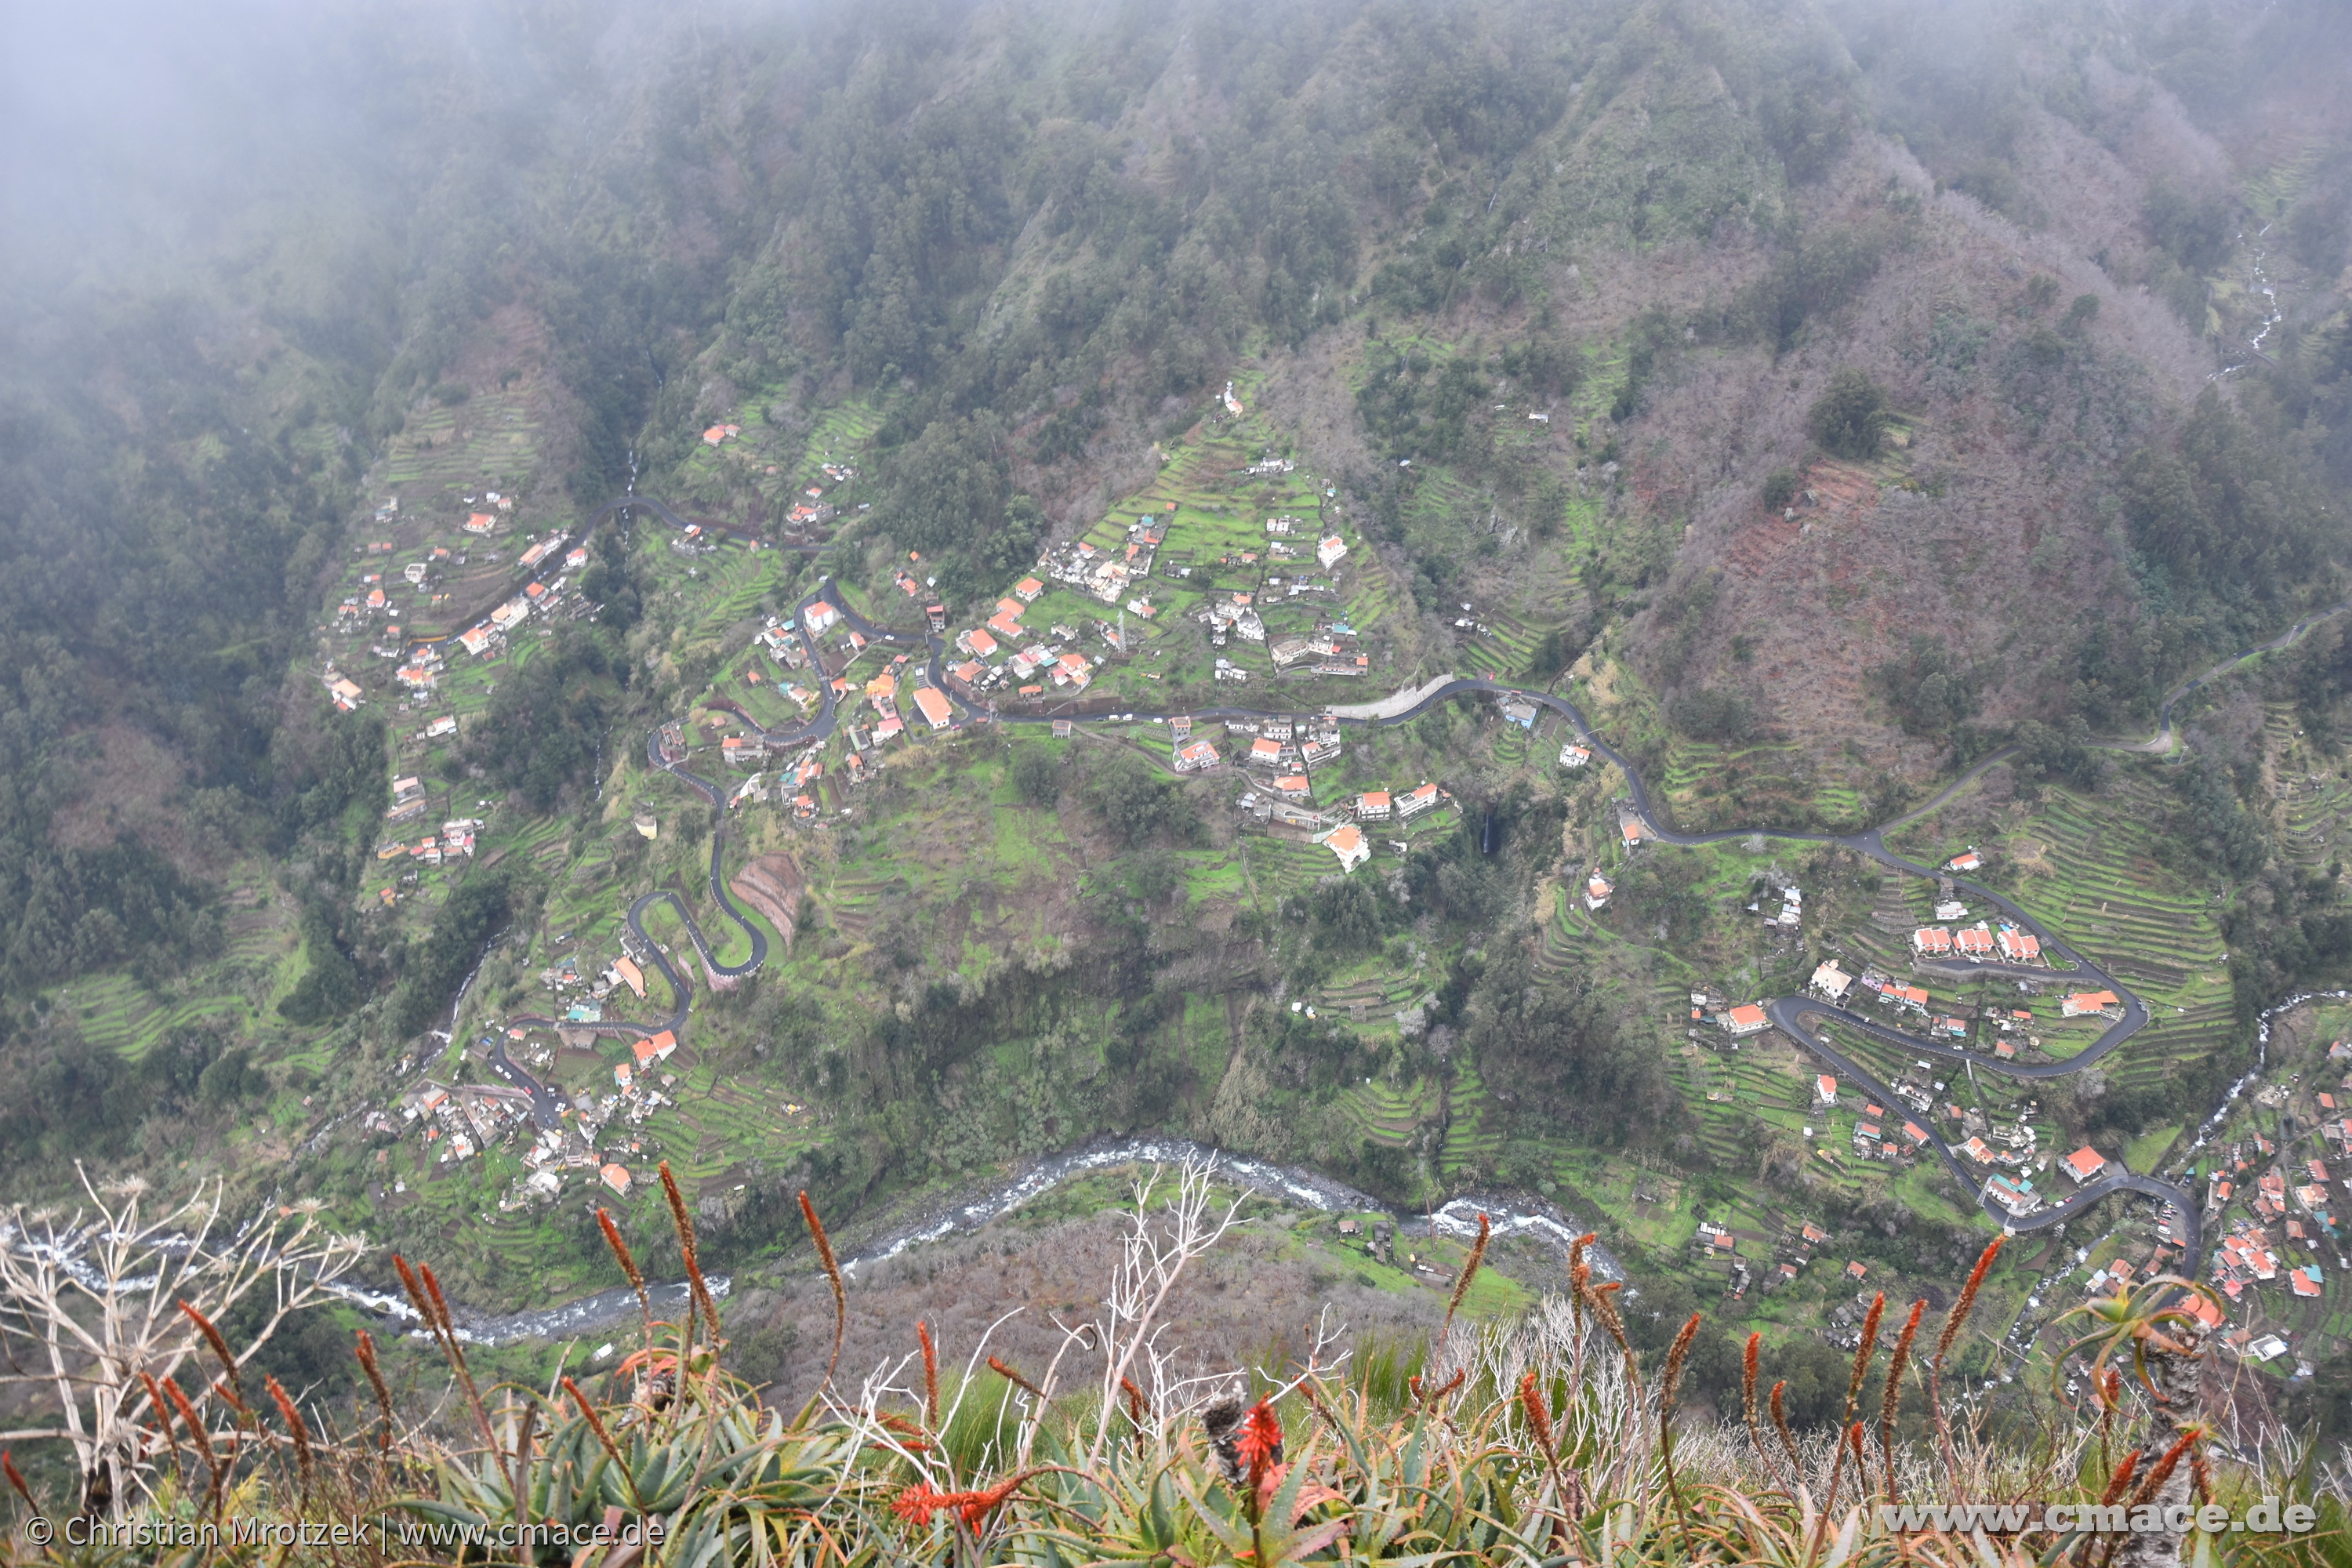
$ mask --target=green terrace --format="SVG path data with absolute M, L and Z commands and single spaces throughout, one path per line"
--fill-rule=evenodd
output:
M 2167 1059 L 2184 1059 L 2210 1051 L 2230 1032 L 2215 1011 L 2226 1011 L 2231 994 L 2214 904 L 2157 858 L 2159 847 L 2149 823 L 2161 819 L 2160 804 L 2147 780 L 2126 772 L 2110 797 L 2094 798 L 2050 788 L 2038 806 L 1981 847 L 1989 862 L 1975 879 L 2000 889 L 2141 995 L 2160 1022 L 2151 1044 L 2160 1043 Z M 1939 864 L 1964 847 L 1931 816 L 1903 828 L 1888 847 L 1923 863 Z
M 1639 753 L 1646 748 L 1662 759 L 1653 776 L 1653 786 L 1669 804 L 1677 827 L 1693 833 L 1749 827 L 1831 832 L 1857 832 L 1872 822 L 1872 809 L 1835 770 L 1818 766 L 1795 744 L 1765 741 L 1736 746 L 1693 739 L 1667 724 L 1659 700 L 1626 664 L 1611 659 L 1598 677 L 1584 679 L 1569 694 L 1597 730 L 1619 747 Z
M 673 500 L 682 511 L 711 510 L 742 522 L 782 531 L 793 538 L 814 537 L 788 519 L 794 506 L 832 505 L 849 514 L 875 493 L 866 481 L 866 451 L 885 416 L 869 399 L 856 399 L 808 414 L 779 413 L 789 408 L 793 395 L 788 387 L 769 387 L 744 400 L 740 407 L 704 431 L 693 432 L 673 470 L 677 489 Z M 822 471 L 826 464 L 848 468 L 858 476 L 843 484 Z M 804 494 L 812 487 L 823 492 L 817 499 Z M 707 439 L 707 432 L 721 433 L 717 442 Z
M 428 403 L 411 413 L 401 432 L 392 437 L 369 482 L 375 487 L 402 492 L 404 515 L 420 507 L 454 507 L 457 494 L 482 486 L 504 490 L 511 480 L 519 489 L 538 468 L 540 425 L 532 416 L 529 385 L 525 384 L 477 394 L 454 406 Z
M 1850 832 L 1869 826 L 1862 798 L 1844 782 L 1813 768 L 1801 747 L 1790 743 L 1767 742 L 1733 746 L 1690 739 L 1671 731 L 1663 789 L 1679 826 L 1692 833 L 1749 826 Z
M 222 890 L 227 943 L 220 957 L 153 990 L 123 970 L 81 977 L 56 994 L 55 1009 L 75 1021 L 86 1041 L 135 1061 L 172 1029 L 214 1024 L 240 1028 L 291 1029 L 275 1016 L 275 1004 L 291 990 L 304 969 L 303 956 L 289 912 L 270 898 L 265 866 L 257 861 L 238 865 Z
M 2352 784 L 2332 757 L 2322 756 L 2302 742 L 2297 713 L 2287 704 L 2270 704 L 2265 716 L 2265 747 L 2277 760 L 2270 784 L 2275 818 L 2288 856 L 2300 866 L 2316 868 L 2341 859 L 2340 840 L 2347 815 L 2352 815 Z
M 1314 556 L 1316 539 L 1340 524 L 1327 515 L 1319 481 L 1303 469 L 1264 476 L 1243 472 L 1281 445 L 1262 420 L 1217 413 L 1181 442 L 1171 441 L 1151 484 L 1115 503 L 1081 541 L 1108 555 L 1124 550 L 1129 527 L 1139 518 L 1162 525 L 1163 536 L 1150 579 L 1134 583 L 1117 606 L 1054 580 L 1023 614 L 1024 637 L 1041 637 L 1056 623 L 1079 631 L 1081 647 L 1091 647 L 1094 622 L 1118 623 L 1127 598 L 1149 602 L 1154 615 L 1123 616 L 1132 657 L 1105 662 L 1089 693 L 1156 705 L 1192 694 L 1187 689 L 1209 683 L 1215 657 L 1223 657 L 1258 683 L 1275 677 L 1267 645 L 1311 630 L 1319 616 L 1347 623 L 1363 638 L 1398 605 L 1397 592 L 1360 547 L 1339 570 L 1341 598 L 1267 592 L 1268 577 L 1321 576 Z M 1215 654 L 1192 634 L 1173 635 L 1212 595 L 1252 594 L 1269 634 L 1264 645 L 1235 637 Z M 1295 691 L 1286 683 L 1283 703 L 1304 708 L 1318 700 L 1363 700 L 1358 682 L 1320 680 Z M 1265 521 L 1277 515 L 1299 519 L 1295 534 L 1268 535 Z M 1244 384 L 1235 392 L 1246 399 L 1255 389 Z

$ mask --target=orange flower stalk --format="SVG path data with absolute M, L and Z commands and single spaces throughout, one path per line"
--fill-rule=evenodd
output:
M 954 1511 L 967 1528 L 977 1528 L 1034 1471 L 1023 1471 L 987 1489 L 940 1492 L 922 1483 L 906 1489 L 892 1501 L 892 1510 L 919 1528 L 928 1528 L 935 1512 Z
M 1283 1453 L 1283 1432 L 1278 1416 L 1273 1411 L 1270 1400 L 1261 1400 L 1244 1415 L 1238 1441 L 1239 1456 L 1250 1487 L 1255 1491 L 1274 1467 L 1281 1463 Z

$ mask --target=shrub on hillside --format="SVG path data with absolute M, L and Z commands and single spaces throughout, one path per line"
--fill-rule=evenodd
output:
M 1180 844 L 1192 843 L 1204 828 L 1199 811 L 1179 781 L 1160 774 L 1132 755 L 1118 755 L 1091 766 L 1084 786 L 1085 798 L 1119 846 L 1131 848 L 1154 841 Z
M 1755 717 L 1751 704 L 1735 692 L 1701 687 L 1675 699 L 1668 714 L 1675 728 L 1694 739 L 1729 744 L 1745 742 L 1755 733 Z
M 1809 429 L 1814 439 L 1832 454 L 1853 459 L 1866 459 L 1878 454 L 1888 421 L 1889 407 L 1886 391 L 1858 368 L 1847 367 L 1836 373 L 1823 394 L 1809 410 Z
M 1024 800 L 1034 805 L 1050 806 L 1058 799 L 1061 781 L 1061 758 L 1058 748 L 1054 750 L 1034 746 L 1024 746 L 1017 750 L 1009 770 L 1011 781 Z

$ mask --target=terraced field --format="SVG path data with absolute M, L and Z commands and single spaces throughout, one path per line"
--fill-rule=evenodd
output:
M 2147 780 L 2126 774 L 2110 797 L 2087 797 L 2055 790 L 1996 840 L 1981 845 L 1989 863 L 1978 879 L 2009 894 L 2133 987 L 2149 1005 L 2152 1026 L 2116 1058 L 2112 1075 L 2119 1082 L 2156 1081 L 2170 1069 L 2210 1055 L 2232 1034 L 2234 1015 L 2223 940 L 2212 906 L 2157 858 L 2156 822 L 2162 807 Z M 1932 865 L 1958 851 L 1930 817 L 1902 830 L 1888 845 L 1897 852 Z M 1912 881 L 1905 908 L 1907 919 L 1927 915 L 1926 884 Z
M 2300 734 L 2292 708 L 2274 703 L 2266 715 L 2266 750 L 2277 762 L 2270 784 L 2275 819 L 2287 856 L 2299 865 L 2316 868 L 2343 859 L 2347 818 L 2352 818 L 2352 778 L 2334 759 L 2319 756 L 2299 742 Z
M 1301 895 L 1313 888 L 1321 879 L 1338 875 L 1340 868 L 1333 851 L 1322 846 L 1267 836 L 1247 837 L 1245 856 L 1250 880 L 1261 900 L 1270 906 L 1279 897 Z
M 1465 1055 L 1453 1062 L 1454 1076 L 1447 1090 L 1448 1121 L 1444 1141 L 1438 1152 L 1437 1164 L 1441 1179 L 1462 1171 L 1491 1171 L 1504 1145 L 1501 1132 L 1485 1129 L 1482 1114 L 1490 1102 L 1474 1061 Z
M 97 974 L 77 981 L 58 998 L 60 1011 L 74 1018 L 87 1041 L 136 1061 L 171 1029 L 215 1025 L 235 1035 L 275 1020 L 274 1004 L 291 989 L 302 968 L 289 913 L 271 900 L 256 868 L 232 879 L 224 894 L 227 946 L 220 957 L 154 992 L 121 970 Z
M 1437 1112 L 1438 1086 L 1423 1079 L 1399 1087 L 1383 1079 L 1376 1079 L 1368 1084 L 1350 1085 L 1339 1099 L 1344 1117 L 1364 1138 L 1393 1148 L 1408 1144 L 1416 1127 Z
M 1276 679 L 1266 647 L 1275 639 L 1308 631 L 1319 613 L 1353 628 L 1369 652 L 1375 647 L 1375 632 L 1399 604 L 1396 590 L 1345 520 L 1328 511 L 1321 480 L 1302 467 L 1286 473 L 1250 474 L 1244 471 L 1281 447 L 1280 434 L 1255 416 L 1217 414 L 1169 451 L 1150 484 L 1114 503 L 1081 541 L 1108 554 L 1124 549 L 1130 525 L 1147 517 L 1165 529 L 1150 580 L 1135 587 L 1155 614 L 1126 617 L 1127 633 L 1139 657 L 1106 665 L 1097 677 L 1097 691 L 1160 707 L 1168 703 L 1171 680 L 1227 694 L 1210 680 L 1213 660 L 1195 637 L 1171 636 L 1211 595 L 1253 593 L 1268 629 L 1267 645 L 1237 640 L 1218 653 L 1259 684 Z M 1027 626 L 1087 627 L 1095 618 L 1118 618 L 1108 607 L 1065 584 L 1051 583 L 1023 619 Z M 1301 707 L 1329 688 L 1334 701 L 1357 699 L 1352 683 L 1284 677 L 1282 705 Z M 1350 542 L 1352 553 L 1328 574 L 1315 563 L 1316 539 L 1335 530 Z M 1339 599 L 1266 590 L 1267 578 L 1321 578 L 1329 576 Z M 1269 536 L 1265 521 L 1285 515 L 1301 520 L 1297 532 Z M 1246 405 L 1255 391 L 1246 381 L 1235 388 Z
M 729 521 L 761 529 L 781 528 L 791 508 L 804 500 L 807 488 L 820 488 L 824 502 L 849 512 L 873 493 L 862 485 L 865 452 L 884 417 L 869 400 L 856 399 L 808 416 L 793 413 L 793 393 L 789 387 L 771 387 L 749 396 L 724 423 L 735 424 L 736 433 L 712 444 L 697 438 L 676 468 L 676 492 L 688 511 L 727 513 Z M 861 476 L 840 485 L 821 471 L 825 463 L 847 464 Z M 771 409 L 785 411 L 772 418 Z
M 520 488 L 538 469 L 541 426 L 527 383 L 504 389 L 481 392 L 454 406 L 427 404 L 413 411 L 401 432 L 392 437 L 368 482 L 404 496 L 404 521 L 421 509 L 449 506 L 458 492 L 485 485 L 492 489 Z
M 1494 612 L 1483 618 L 1481 632 L 1456 637 L 1457 658 L 1453 661 L 1457 674 L 1505 680 L 1519 679 L 1530 674 L 1534 653 L 1545 631 L 1507 612 Z
M 1428 982 L 1411 973 L 1391 973 L 1378 961 L 1370 973 L 1326 983 L 1316 994 L 1313 1004 L 1321 1011 L 1349 1020 L 1360 1033 L 1378 1037 L 1392 1036 L 1397 1032 L 1393 1016 L 1425 993 Z

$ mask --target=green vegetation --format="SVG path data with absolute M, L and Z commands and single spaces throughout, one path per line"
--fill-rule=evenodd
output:
M 1889 418 L 1887 393 L 1861 370 L 1849 367 L 1835 373 L 1823 395 L 1814 402 L 1808 413 L 1808 426 L 1815 440 L 1837 456 L 1856 459 L 1874 458 L 1881 449 Z
M 1846 1353 L 1818 1343 L 1730 1345 L 1704 1337 L 1705 1313 L 1621 1305 L 1575 1246 L 1568 1290 L 1534 1301 L 1486 1268 L 1486 1235 L 1436 1279 L 1454 1280 L 1435 1334 L 1336 1359 L 1319 1334 L 1281 1381 L 1240 1368 L 1202 1399 L 1176 1394 L 1164 1308 L 1174 1288 L 1217 1275 L 1234 1216 L 1192 1178 L 1161 1213 L 1138 1194 L 1128 1233 L 1162 1225 L 1160 1247 L 1118 1269 L 1140 1310 L 1087 1321 L 1090 1342 L 1042 1367 L 983 1333 L 970 1348 L 917 1321 L 899 1376 L 851 1403 L 810 1399 L 787 1417 L 740 1368 L 762 1336 L 735 1341 L 695 1260 L 696 1231 L 665 1171 L 676 1240 L 692 1285 L 673 1322 L 651 1320 L 587 1357 L 571 1346 L 544 1379 L 486 1377 L 499 1357 L 464 1342 L 428 1270 L 401 1263 L 436 1369 L 394 1394 L 373 1344 L 359 1340 L 367 1386 L 313 1378 L 298 1405 L 276 1375 L 310 1369 L 335 1336 L 301 1319 L 251 1352 L 246 1376 L 268 1371 L 268 1405 L 200 1387 L 187 1409 L 234 1400 L 235 1447 L 205 1426 L 135 1499 L 9 1467 L 37 1563 L 79 1560 L 39 1535 L 75 1510 L 202 1539 L 191 1561 L 255 1563 L 280 1533 L 353 1526 L 414 1561 L 469 1561 L 509 1534 L 543 1547 L 694 1552 L 719 1562 L 788 1555 L 941 1563 L 1066 1556 L 1346 1563 L 1360 1542 L 1484 1565 L 1547 1561 L 1556 1547 L 1629 1563 L 1769 1563 L 1812 1556 L 1826 1537 L 1851 1563 L 1979 1562 L 1987 1536 L 1939 1520 L 1893 1521 L 1904 1472 L 1937 1468 L 1939 1506 L 2000 1497 L 2011 1480 L 2003 1449 L 2049 1429 L 2067 1435 L 2070 1458 L 2037 1470 L 2040 1497 L 2074 1508 L 2119 1494 L 2096 1437 L 2150 1467 L 2144 1520 L 2088 1518 L 2064 1540 L 2194 1545 L 2227 1563 L 2302 1563 L 2342 1539 L 2343 1500 L 2273 1461 L 2230 1453 L 2211 1438 L 2197 1382 L 2210 1360 L 2181 1311 L 2145 1287 L 2066 1315 L 2087 1376 L 2135 1375 L 2170 1395 L 2144 1413 L 2079 1413 L 2052 1378 L 1977 1397 L 1977 1382 L 1998 1363 L 1999 1300 L 1979 1289 L 1998 1240 L 1941 1313 L 1920 1299 L 1899 1322 L 1879 1295 Z M 1799 1443 L 1791 1426 L 1832 1412 L 1857 1418 L 1854 1443 Z M 825 1263 L 835 1309 L 828 1374 L 854 1325 L 840 1271 Z M 210 1343 L 244 1346 L 266 1305 L 224 1317 Z M 1367 1259 L 1355 1284 L 1376 1294 L 1399 1269 Z M 439 1420 L 413 1415 L 436 1387 L 455 1396 Z
M 876 1229 L 1092 1136 L 1168 1132 L 1323 1170 L 1402 1207 L 1510 1187 L 1604 1229 L 1648 1303 L 1626 1329 L 1654 1361 L 1691 1309 L 1722 1321 L 1688 1349 L 1689 1391 L 1724 1407 L 1748 1330 L 1786 1357 L 1796 1420 L 1834 1419 L 1855 1283 L 1942 1290 L 1989 1224 L 1937 1161 L 1870 1152 L 1865 1105 L 1813 1105 L 1818 1063 L 1769 1032 L 1734 1040 L 1715 1013 L 1803 989 L 1825 960 L 1924 988 L 1947 1036 L 1983 1061 L 2074 1058 L 2101 1026 L 2056 1016 L 2063 977 L 1912 968 L 1935 884 L 1761 830 L 1859 833 L 1990 765 L 1889 843 L 1925 866 L 1979 846 L 1981 876 L 2132 986 L 2157 1021 L 2096 1070 L 2035 1087 L 1971 1070 L 1914 1082 L 1939 1134 L 2031 1128 L 2034 1179 L 2083 1141 L 2147 1169 L 2179 1162 L 2278 996 L 2352 978 L 2340 837 L 2352 647 L 2336 619 L 2179 703 L 2175 753 L 2126 753 L 2180 681 L 2343 596 L 2352 334 L 2334 289 L 2351 199 L 2333 151 L 2278 152 L 2248 84 L 2344 47 L 2280 8 L 2224 47 L 2158 26 L 1948 16 L 1948 55 L 1857 7 L 1363 7 L 1093 11 L 1052 1 L 1013 9 L 646 22 L 677 50 L 618 51 L 585 12 L 517 21 L 513 58 L 418 22 L 394 43 L 369 23 L 316 86 L 400 174 L 372 185 L 331 137 L 286 189 L 354 194 L 168 258 L 169 286 L 101 268 L 15 337 L 0 402 L 0 1064 L 29 1089 L 0 1112 L 0 1174 L 33 1201 L 65 1191 L 70 1166 L 227 1173 L 423 1257 L 485 1310 L 600 1285 L 599 1198 L 642 1231 L 666 1161 L 701 1226 L 702 1259 L 765 1291 L 799 1268 L 798 1192 Z M 1625 837 L 1626 782 L 1554 713 L 1469 696 L 1307 752 L 1253 718 L 1374 703 L 1451 675 L 1566 693 L 1685 828 L 1759 833 L 1689 851 Z M 667 900 L 644 923 L 693 987 L 670 1055 L 633 1048 L 678 1007 L 625 911 L 671 889 L 729 965 L 751 951 L 706 891 L 714 833 L 719 877 L 755 910 L 771 957 L 738 984 L 707 973 Z M 2142 71 L 2184 95 L 2211 147 L 2267 149 L 2263 169 L 2044 170 L 2037 146 L 2182 146 Z M 2059 1345 L 2026 1300 L 2062 1258 L 2005 1258 L 1984 1287 L 2046 1362 Z M 976 718 L 934 731 L 917 710 L 936 605 L 948 687 Z M 2352 1353 L 2340 1270 L 2330 1271 L 2296 1355 Z M 2146 1206 L 2119 1199 L 2095 1216 L 2137 1264 L 2157 1246 Z M 488 1058 L 493 1040 L 556 1096 L 541 1129 Z M 722 813 L 646 754 L 665 724 Z M 2211 340 L 2201 348 L 2127 300 L 2146 287 Z M 1899 1050 L 1836 1037 L 1881 1078 L 1914 1070 Z M 633 126 L 594 163 L 558 126 Z M 807 625 L 820 584 L 866 629 Z

